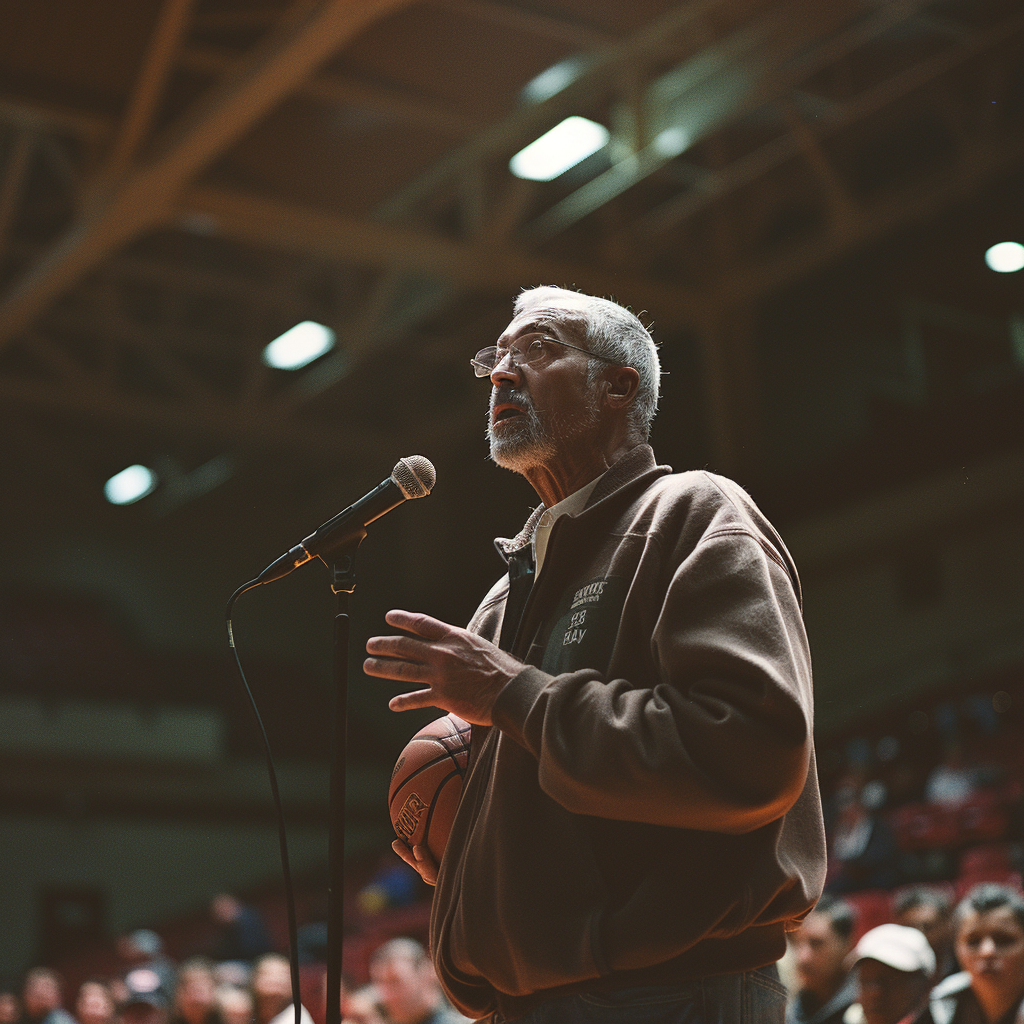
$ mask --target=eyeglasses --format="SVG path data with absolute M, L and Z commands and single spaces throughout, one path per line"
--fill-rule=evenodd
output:
M 512 364 L 517 368 L 526 365 L 535 365 L 551 355 L 550 344 L 556 344 L 585 353 L 588 357 L 601 360 L 614 365 L 620 365 L 617 361 L 563 341 L 549 337 L 535 337 L 529 340 L 500 349 L 496 346 L 489 346 L 480 350 L 470 361 L 478 378 L 488 377 L 507 354 L 511 354 Z

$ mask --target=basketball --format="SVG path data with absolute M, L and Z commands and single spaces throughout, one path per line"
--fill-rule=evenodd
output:
M 434 721 L 416 733 L 403 750 L 395 765 L 389 790 L 389 811 L 396 834 L 409 846 L 427 846 L 436 863 L 440 863 L 459 802 L 469 758 L 471 726 L 460 718 L 450 714 Z

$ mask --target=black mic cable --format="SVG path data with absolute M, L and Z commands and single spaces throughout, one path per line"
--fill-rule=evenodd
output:
M 232 615 L 234 604 L 241 595 L 259 586 L 281 578 L 314 557 L 324 560 L 347 543 L 364 535 L 366 526 L 406 500 L 426 496 L 433 488 L 436 478 L 434 467 L 424 456 L 410 456 L 399 461 L 389 477 L 366 495 L 334 517 L 270 565 L 257 577 L 239 587 L 228 599 L 225 616 L 229 643 L 239 675 L 260 732 L 277 819 L 280 854 L 285 887 L 290 953 L 289 957 L 295 1024 L 301 1024 L 301 999 L 297 941 L 297 919 L 293 884 L 288 853 L 286 829 L 276 770 L 265 726 L 242 666 L 233 634 Z

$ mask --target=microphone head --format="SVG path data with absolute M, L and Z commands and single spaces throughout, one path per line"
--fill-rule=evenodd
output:
M 406 499 L 420 498 L 429 494 L 436 482 L 436 472 L 431 462 L 423 456 L 413 455 L 399 460 L 394 468 L 391 478 L 401 490 Z

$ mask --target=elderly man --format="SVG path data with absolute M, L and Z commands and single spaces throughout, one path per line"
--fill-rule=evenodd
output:
M 737 484 L 705 472 L 675 474 L 657 463 L 646 441 L 658 401 L 659 367 L 655 344 L 636 316 L 612 302 L 551 287 L 520 294 L 509 328 L 472 360 L 477 376 L 491 380 L 489 435 L 493 461 L 526 477 L 542 501 L 517 537 L 496 542 L 509 571 L 488 594 L 466 630 L 406 610 L 387 613 L 386 621 L 407 635 L 371 638 L 365 672 L 425 687 L 391 699 L 392 710 L 437 706 L 473 723 L 472 755 L 461 802 L 442 862 L 434 866 L 426 850 L 395 847 L 435 888 L 430 946 L 438 975 L 453 1003 L 470 1017 L 537 1024 L 597 1021 L 721 1022 L 782 1021 L 784 994 L 773 964 L 785 950 L 785 932 L 809 910 L 821 890 L 825 847 L 813 759 L 810 667 L 795 568 L 779 536 Z

